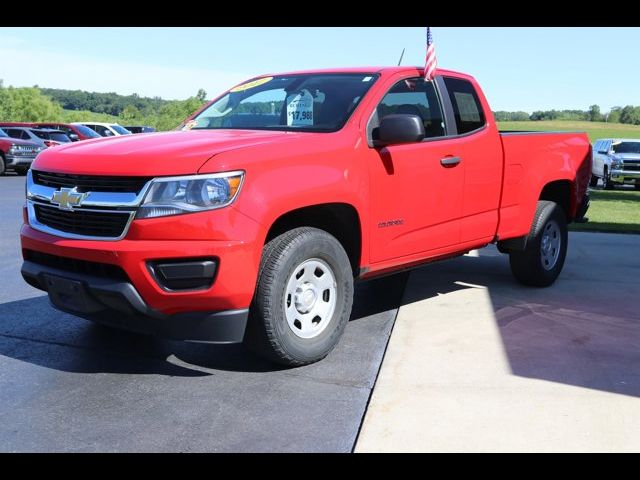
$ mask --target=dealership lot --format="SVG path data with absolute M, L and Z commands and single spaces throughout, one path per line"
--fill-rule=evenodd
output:
M 24 177 L 8 176 L 0 178 L 3 202 L 0 212 L 0 274 L 4 284 L 0 292 L 0 451 L 347 451 L 438 450 L 504 451 L 509 450 L 639 450 L 640 330 L 636 303 L 640 288 L 639 236 L 571 233 L 566 267 L 556 285 L 548 289 L 529 289 L 513 283 L 506 258 L 491 247 L 464 257 L 358 285 L 353 317 L 338 348 L 324 361 L 304 368 L 280 369 L 245 352 L 240 346 L 218 346 L 164 341 L 103 328 L 52 309 L 43 293 L 26 285 L 19 275 L 20 260 L 18 235 L 24 191 Z M 369 405 L 370 395 L 379 370 L 380 374 Z M 384 354 L 392 327 L 394 333 Z

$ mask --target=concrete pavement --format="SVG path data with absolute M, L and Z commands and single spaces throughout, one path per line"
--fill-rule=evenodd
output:
M 460 451 L 483 452 L 523 451 L 640 451 L 640 317 L 638 306 L 640 295 L 640 236 L 584 233 L 570 233 L 569 251 L 563 273 L 552 287 L 540 289 L 519 286 L 511 277 L 507 259 L 492 247 L 458 258 L 412 271 L 356 447 L 356 452 L 401 451 Z

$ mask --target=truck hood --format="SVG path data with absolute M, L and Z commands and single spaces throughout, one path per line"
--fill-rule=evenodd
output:
M 40 147 L 40 145 L 32 141 L 12 138 L 10 137 L 0 137 L 0 142 L 6 142 L 7 144 L 11 144 L 25 146 Z
M 301 134 L 294 132 L 247 130 L 191 130 L 146 134 L 128 135 L 76 142 L 47 149 L 39 154 L 32 167 L 36 170 L 91 175 L 117 175 L 158 176 L 195 174 L 204 163 L 214 155 L 230 150 L 267 143 L 283 142 Z

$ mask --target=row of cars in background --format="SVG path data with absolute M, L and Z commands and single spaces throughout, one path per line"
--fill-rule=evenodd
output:
M 636 190 L 640 190 L 640 139 L 616 139 L 609 138 L 605 139 L 598 139 L 593 145 L 593 152 L 592 175 L 590 186 L 595 188 L 600 178 L 604 189 L 611 190 L 616 186 L 620 186 L 626 184 L 632 184 Z
M 39 152 L 46 148 L 66 143 L 96 138 L 135 134 L 140 133 L 150 133 L 156 131 L 152 127 L 144 126 L 121 126 L 113 123 L 93 122 L 58 123 L 54 122 L 0 122 L 0 176 L 9 171 L 14 171 L 20 175 L 24 175 Z

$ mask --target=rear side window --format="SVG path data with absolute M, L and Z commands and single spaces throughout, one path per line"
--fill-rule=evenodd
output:
M 480 102 L 476 92 L 472 84 L 466 80 L 448 77 L 445 77 L 444 80 L 450 99 L 453 108 L 458 134 L 468 133 L 483 127 L 485 124 L 485 116 Z

